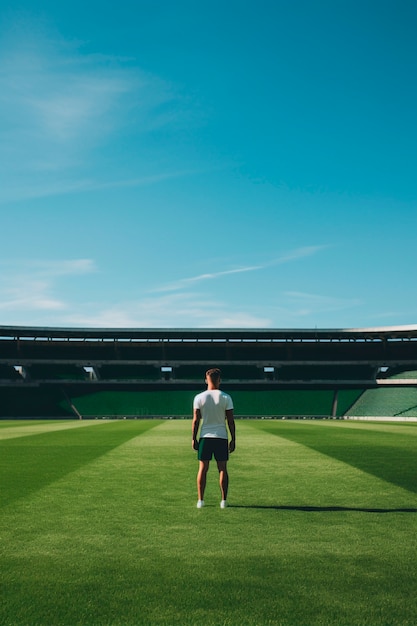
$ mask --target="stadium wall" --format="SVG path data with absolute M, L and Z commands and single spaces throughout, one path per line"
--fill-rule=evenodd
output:
M 85 420 L 99 417 L 118 418 L 127 417 L 131 418 L 156 417 L 191 417 L 193 396 L 201 389 L 191 390 L 166 390 L 162 392 L 150 391 L 119 391 L 107 390 L 71 396 L 67 396 L 55 388 L 45 389 L 32 389 L 19 389 L 19 395 L 14 390 L 4 389 L 0 391 L 1 402 L 0 411 L 0 418 L 78 418 L 71 407 L 71 403 Z M 331 415 L 334 395 L 333 390 L 276 390 L 266 391 L 262 390 L 252 391 L 236 390 L 231 393 L 233 397 L 236 417 L 265 417 L 284 416 L 288 417 L 307 416 L 327 417 Z M 360 395 L 361 390 L 340 390 L 336 416 L 342 416 Z
M 90 419 L 98 417 L 121 418 L 166 417 L 191 417 L 193 396 L 201 389 L 189 390 L 137 391 L 106 390 L 69 396 L 55 386 L 47 388 L 8 388 L 0 389 L 0 419 L 41 419 L 45 418 L 66 419 L 78 419 L 78 415 L 71 406 L 71 403 L 84 419 Z M 332 416 L 334 390 L 237 390 L 231 391 L 234 400 L 236 417 L 327 417 Z M 336 417 L 346 416 L 348 418 L 391 417 L 396 419 L 417 417 L 417 388 L 413 387 L 407 388 L 382 388 L 365 390 L 345 389 L 339 390 Z

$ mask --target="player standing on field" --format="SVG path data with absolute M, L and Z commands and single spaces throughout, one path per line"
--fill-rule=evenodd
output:
M 197 508 L 202 508 L 204 504 L 204 494 L 208 469 L 213 454 L 217 463 L 219 474 L 221 497 L 220 507 L 226 509 L 229 480 L 227 466 L 229 454 L 235 450 L 235 424 L 232 397 L 220 390 L 221 374 L 220 369 L 215 368 L 207 370 L 205 381 L 207 385 L 207 390 L 195 396 L 193 406 L 192 439 L 192 448 L 198 451 L 199 469 L 197 477 L 197 485 L 198 497 Z M 197 438 L 200 422 L 202 422 L 199 442 Z M 226 422 L 229 430 L 231 439 L 229 444 Z

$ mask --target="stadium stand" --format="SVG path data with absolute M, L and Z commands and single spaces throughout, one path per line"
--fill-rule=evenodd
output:
M 417 390 L 414 388 L 383 388 L 381 389 L 373 389 L 363 392 L 360 397 L 351 409 L 346 412 L 347 417 L 384 417 L 388 416 L 393 417 L 417 417 Z
M 208 367 L 217 366 L 222 369 L 224 387 L 234 395 L 237 415 L 266 417 L 277 416 L 353 416 L 356 411 L 383 411 L 397 414 L 414 412 L 414 394 L 417 388 L 417 326 L 373 329 L 311 330 L 247 329 L 84 329 L 5 327 L 0 329 L 0 417 L 93 417 L 190 416 L 192 395 L 204 388 L 204 372 Z M 364 403 L 366 398 L 376 397 L 381 404 L 375 409 Z M 394 391 L 401 400 L 389 403 L 388 396 L 393 397 Z
M 387 416 L 400 418 L 417 417 L 417 386 L 400 386 L 366 390 L 361 393 L 357 400 L 346 412 L 346 417 L 370 417 Z M 417 371 L 400 371 L 399 368 L 395 368 L 396 372 L 392 378 L 399 380 L 417 380 Z

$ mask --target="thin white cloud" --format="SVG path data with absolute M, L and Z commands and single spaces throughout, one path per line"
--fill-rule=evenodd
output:
M 30 262 L 30 270 L 39 273 L 44 274 L 50 277 L 66 275 L 73 275 L 91 273 L 97 271 L 97 270 L 94 260 L 86 258 L 81 259 L 59 260 L 36 260 Z
M 216 272 L 206 273 L 186 278 L 180 279 L 154 289 L 153 292 L 161 292 L 178 291 L 205 281 L 215 280 L 230 275 L 258 271 L 312 256 L 329 246 L 307 246 L 298 248 L 268 262 L 261 264 L 229 269 Z
M 362 302 L 357 298 L 341 298 L 330 296 L 294 291 L 288 291 L 281 294 L 287 303 L 287 307 L 291 309 L 294 316 L 301 317 L 305 317 L 314 315 L 325 312 L 341 311 L 350 308 L 359 306 Z
M 272 261 L 266 265 L 270 266 L 277 265 L 300 259 L 311 256 L 329 247 L 328 245 L 317 245 L 315 246 L 306 246 L 295 249 Z
M 283 306 L 265 309 L 265 303 L 260 307 L 254 307 L 250 304 L 240 305 L 235 302 L 219 301 L 203 292 L 196 293 L 196 288 L 206 282 L 244 273 L 260 271 L 271 267 L 309 257 L 321 251 L 325 246 L 308 246 L 295 249 L 281 256 L 263 264 L 251 265 L 202 274 L 180 280 L 155 289 L 145 298 L 109 306 L 105 303 L 99 305 L 92 303 L 85 309 L 65 316 L 65 324 L 80 326 L 119 327 L 206 327 L 264 328 L 274 325 L 274 319 L 285 311 Z M 313 296 L 293 292 L 285 294 L 285 299 L 293 303 L 285 313 L 289 317 L 302 316 L 304 307 L 312 306 Z M 329 307 L 329 299 L 316 297 L 315 301 L 316 309 L 324 306 Z M 299 306 L 302 299 L 303 307 Z M 332 307 L 336 306 L 333 300 Z
M 111 115 L 119 97 L 134 89 L 133 77 L 121 69 L 111 70 L 95 65 L 94 61 L 86 62 L 77 51 L 58 44 L 53 45 L 44 39 L 34 39 L 30 48 L 17 36 L 8 50 L 2 52 L 0 58 L 3 69 L 0 75 L 1 109 L 4 124 L 1 129 L 3 138 L 25 140 L 34 147 L 26 152 L 27 157 L 35 157 L 35 148 L 42 145 L 50 149 L 54 146 L 69 151 L 79 145 L 80 137 L 88 144 L 98 140 L 103 132 L 107 134 L 113 130 L 115 122 Z M 36 160 L 44 170 L 48 162 L 46 154 Z
M 143 187 L 157 184 L 164 181 L 191 176 L 201 173 L 201 170 L 177 170 L 179 171 L 162 172 L 152 175 L 128 179 L 102 181 L 94 178 L 89 179 L 67 180 L 63 178 L 50 182 L 42 180 L 37 180 L 28 186 L 24 187 L 17 183 L 8 185 L 6 190 L 0 191 L 0 204 L 18 199 L 19 200 L 40 198 L 61 195 L 76 194 L 88 191 L 97 191 L 109 189 Z
M 25 310 L 28 314 L 38 310 L 47 311 L 53 311 L 65 309 L 65 305 L 63 301 L 49 295 L 50 285 L 47 281 L 34 280 L 29 282 L 23 281 L 19 284 L 1 289 L 0 312 L 9 311 L 13 313 Z
M 201 328 L 206 327 L 217 328 L 234 327 L 239 328 L 246 327 L 267 327 L 272 322 L 264 316 L 238 309 L 235 310 L 226 303 L 222 303 L 189 294 L 171 294 L 141 299 L 135 302 L 123 302 L 110 307 L 91 304 L 83 310 L 78 310 L 63 316 L 64 325 L 94 327 L 140 327 Z
M 25 316 L 30 320 L 31 316 L 36 317 L 40 310 L 44 313 L 62 311 L 68 308 L 69 303 L 58 295 L 60 282 L 68 276 L 88 274 L 96 270 L 93 260 L 89 259 L 73 259 L 71 260 L 28 260 L 4 261 L 0 263 L 1 274 L 0 279 L 0 312 L 6 323 L 10 323 Z
M 33 20 L 25 23 L 11 23 L 0 36 L 0 167 L 2 174 L 0 202 L 4 202 L 98 188 L 109 183 L 109 171 L 114 177 L 116 185 L 137 185 L 150 176 L 148 163 L 141 176 L 117 182 L 118 173 L 111 161 L 111 154 L 102 149 L 122 133 L 144 134 L 170 123 L 178 112 L 178 106 L 170 106 L 176 99 L 171 86 L 157 77 L 145 73 L 130 60 L 121 59 L 86 53 L 83 49 L 43 30 Z
M 169 293 L 120 302 L 113 304 L 99 296 L 91 301 L 84 299 L 76 302 L 67 297 L 66 281 L 69 277 L 88 275 L 98 270 L 92 259 L 30 260 L 18 260 L 0 263 L 0 324 L 54 326 L 111 327 L 265 327 L 271 322 L 262 315 L 234 307 L 223 301 L 218 302 L 200 293 Z
M 131 327 L 248 328 L 293 327 L 306 324 L 311 326 L 311 320 L 321 320 L 337 311 L 347 311 L 362 304 L 356 298 L 344 298 L 294 290 L 282 292 L 262 303 L 240 302 L 235 299 L 217 299 L 209 294 L 194 289 L 201 283 L 241 272 L 254 272 L 278 264 L 309 256 L 320 250 L 320 246 L 296 249 L 268 263 L 196 276 L 193 280 L 180 283 L 182 288 L 113 303 L 100 293 L 94 300 L 76 300 L 67 296 L 66 279 L 75 276 L 88 276 L 97 270 L 94 261 L 88 258 L 51 260 L 23 260 L 0 262 L 0 287 L 0 324 L 90 327 Z
M 28 281 L 35 280 L 40 277 L 44 280 L 48 281 L 58 276 L 71 275 L 88 274 L 97 271 L 96 265 L 93 259 L 84 258 L 78 259 L 25 259 L 20 258 L 14 259 L 0 260 L 0 282 L 16 283 L 18 281 L 23 279 Z
M 224 276 L 254 271 L 262 269 L 262 266 L 248 266 L 212 273 L 207 273 L 179 280 L 160 287 L 153 290 L 155 292 L 165 292 L 182 290 L 201 282 L 209 280 L 213 280 Z

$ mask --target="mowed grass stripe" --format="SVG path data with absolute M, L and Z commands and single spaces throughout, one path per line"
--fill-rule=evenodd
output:
M 63 423 L 63 420 L 55 420 L 47 419 L 41 420 L 35 419 L 37 420 L 27 419 L 16 420 L 6 419 L 0 419 L 0 431 L 3 429 L 7 429 L 11 428 L 16 429 L 23 427 L 29 426 L 30 425 L 34 426 L 44 424 L 52 424 Z
M 382 432 L 402 434 L 413 437 L 417 437 L 417 422 L 386 422 L 367 420 L 368 421 L 352 420 L 348 420 L 344 421 L 329 422 L 340 428 L 356 428 L 362 430 L 369 430 L 375 432 L 381 431 Z M 330 424 L 327 420 L 314 422 L 314 423 L 325 427 Z
M 362 428 L 357 424 L 352 427 L 336 422 L 301 423 L 287 422 L 264 422 L 260 421 L 254 425 L 266 432 L 288 439 L 357 468 L 381 479 L 399 486 L 417 494 L 416 467 L 417 439 L 414 435 L 417 431 L 417 425 L 405 431 L 392 426 L 389 431 L 378 427 L 371 429 L 366 425 Z
M 247 422 L 238 422 L 238 447 L 230 462 L 231 488 L 229 509 L 220 510 L 216 467 L 210 469 L 205 509 L 197 510 L 195 489 L 196 457 L 190 446 L 191 421 L 169 421 L 136 436 L 4 509 L 2 517 L 2 559 L 5 603 L 0 610 L 0 623 L 17 625 L 38 624 L 98 626 L 181 625 L 301 625 L 411 624 L 417 621 L 415 598 L 416 572 L 415 514 L 393 511 L 406 505 L 417 509 L 417 496 L 358 469 L 291 440 L 271 435 Z M 391 509 L 389 514 L 370 513 L 364 509 L 370 502 Z M 329 510 L 334 503 L 361 507 L 357 510 Z M 126 422 L 120 422 L 119 429 L 131 428 Z M 317 505 L 313 511 L 301 505 Z
M 350 436 L 347 431 L 345 456 L 341 452 L 343 446 L 337 428 L 322 429 L 319 424 L 312 424 L 265 421 L 261 420 L 239 423 L 239 430 L 248 429 L 248 435 L 244 438 L 242 454 L 236 457 L 238 484 L 237 502 L 241 505 L 280 508 L 291 507 L 305 509 L 329 511 L 338 507 L 347 509 L 368 511 L 373 508 L 388 512 L 397 508 L 413 509 L 417 501 L 415 494 L 399 488 L 393 481 L 386 481 L 383 476 L 371 475 L 355 465 L 357 450 L 352 448 Z M 409 476 L 415 467 L 415 458 L 410 455 L 405 459 L 410 465 L 403 464 L 402 469 Z M 331 434 L 335 434 L 335 446 L 338 456 L 330 448 Z M 260 463 L 264 468 L 260 475 L 255 469 Z M 373 452 L 368 443 L 367 453 L 372 456 Z M 348 454 L 352 450 L 353 460 Z M 386 462 L 391 463 L 391 456 Z
M 194 483 L 195 457 L 185 433 L 175 434 L 175 429 L 166 424 L 143 433 L 142 423 L 136 422 L 135 428 L 140 437 L 133 438 L 49 485 L 8 507 L 4 518 L 2 545 L 4 549 L 2 561 L 6 574 L 8 593 L 7 618 L 14 624 L 32 623 L 65 624 L 93 624 L 126 623 L 124 606 L 128 598 L 128 623 L 152 623 L 149 618 L 163 601 L 161 583 L 164 577 L 165 558 L 171 558 L 173 574 L 176 566 L 175 558 L 179 548 L 175 546 L 175 538 L 182 535 L 188 553 L 189 526 L 183 526 L 183 515 L 186 508 L 195 520 L 194 493 L 191 504 L 191 487 Z M 166 590 L 168 600 L 174 591 Z M 127 428 L 125 423 L 118 423 L 122 429 Z M 187 435 L 191 427 L 188 421 Z
M 73 420 L 63 421 L 65 420 L 55 421 L 50 420 L 48 421 L 26 421 L 3 424 L 0 421 L 0 442 L 8 439 L 29 436 L 46 433 L 87 427 L 103 425 L 105 422 L 101 421 Z
M 0 459 L 1 505 L 3 506 L 18 498 L 24 497 L 33 492 L 92 461 L 115 447 L 157 425 L 158 421 L 124 422 L 90 422 L 90 424 L 79 422 L 73 423 L 73 428 L 56 429 L 56 424 L 52 424 L 47 432 L 37 433 L 30 436 L 0 440 Z

